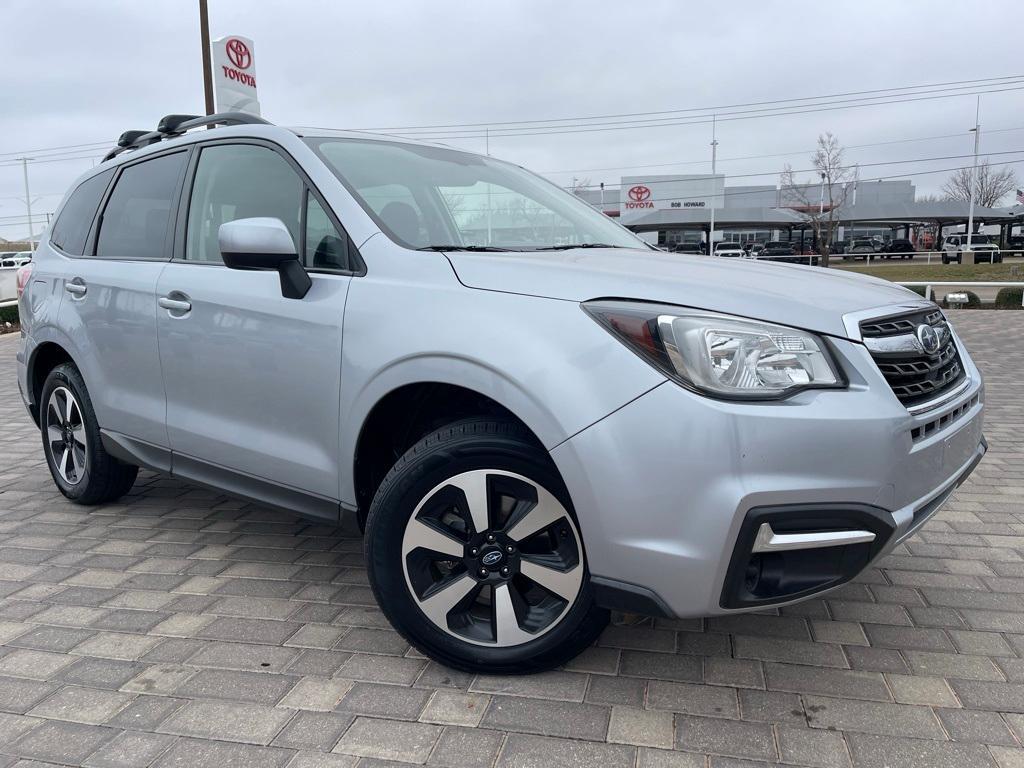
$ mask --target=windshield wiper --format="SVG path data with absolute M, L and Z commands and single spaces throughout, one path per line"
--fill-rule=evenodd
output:
M 538 247 L 533 250 L 544 251 L 567 250 L 581 248 L 620 248 L 624 247 L 605 243 L 581 243 L 579 244 L 571 244 L 557 245 Z
M 421 251 L 459 251 L 482 252 L 501 252 L 515 250 L 517 249 L 477 245 L 429 245 L 415 249 Z

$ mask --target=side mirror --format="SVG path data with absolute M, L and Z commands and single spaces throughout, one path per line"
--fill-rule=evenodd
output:
M 279 275 L 282 295 L 287 298 L 302 299 L 312 286 L 312 281 L 300 262 L 291 235 L 280 219 L 268 217 L 240 219 L 222 224 L 218 231 L 219 249 L 225 265 L 231 269 L 250 270 L 276 270 Z

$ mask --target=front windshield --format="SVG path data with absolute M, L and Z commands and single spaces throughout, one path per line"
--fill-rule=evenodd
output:
M 988 235 L 981 234 L 974 234 L 970 236 L 972 244 L 988 244 L 991 242 Z M 963 243 L 968 243 L 968 236 L 964 234 L 961 238 Z
M 399 244 L 412 249 L 529 250 L 603 246 L 625 248 L 649 248 L 643 241 L 583 201 L 542 178 L 509 163 L 455 150 L 388 141 L 339 138 L 309 138 L 305 139 L 387 235 Z

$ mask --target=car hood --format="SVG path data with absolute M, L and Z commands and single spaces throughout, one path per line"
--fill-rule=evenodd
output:
M 600 298 L 624 298 L 679 305 L 770 321 L 841 337 L 849 336 L 843 321 L 843 314 L 901 304 L 920 305 L 921 297 L 904 288 L 884 280 L 833 269 L 747 260 L 721 260 L 710 257 L 656 251 L 617 249 L 578 249 L 570 250 L 497 254 L 491 253 L 446 252 L 458 278 L 466 287 L 580 302 Z

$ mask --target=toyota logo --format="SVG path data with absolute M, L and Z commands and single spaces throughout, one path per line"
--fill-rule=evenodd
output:
M 226 54 L 233 65 L 239 69 L 245 69 L 249 68 L 252 62 L 252 55 L 250 49 L 243 41 L 236 38 L 230 38 L 226 44 Z
M 638 185 L 628 189 L 628 195 L 633 201 L 638 202 L 646 201 L 650 197 L 651 193 L 650 189 L 647 187 L 642 185 Z
M 939 349 L 940 343 L 939 336 L 935 328 L 927 324 L 922 324 L 917 326 L 915 334 L 918 341 L 923 351 L 927 354 L 931 355 L 936 353 Z

